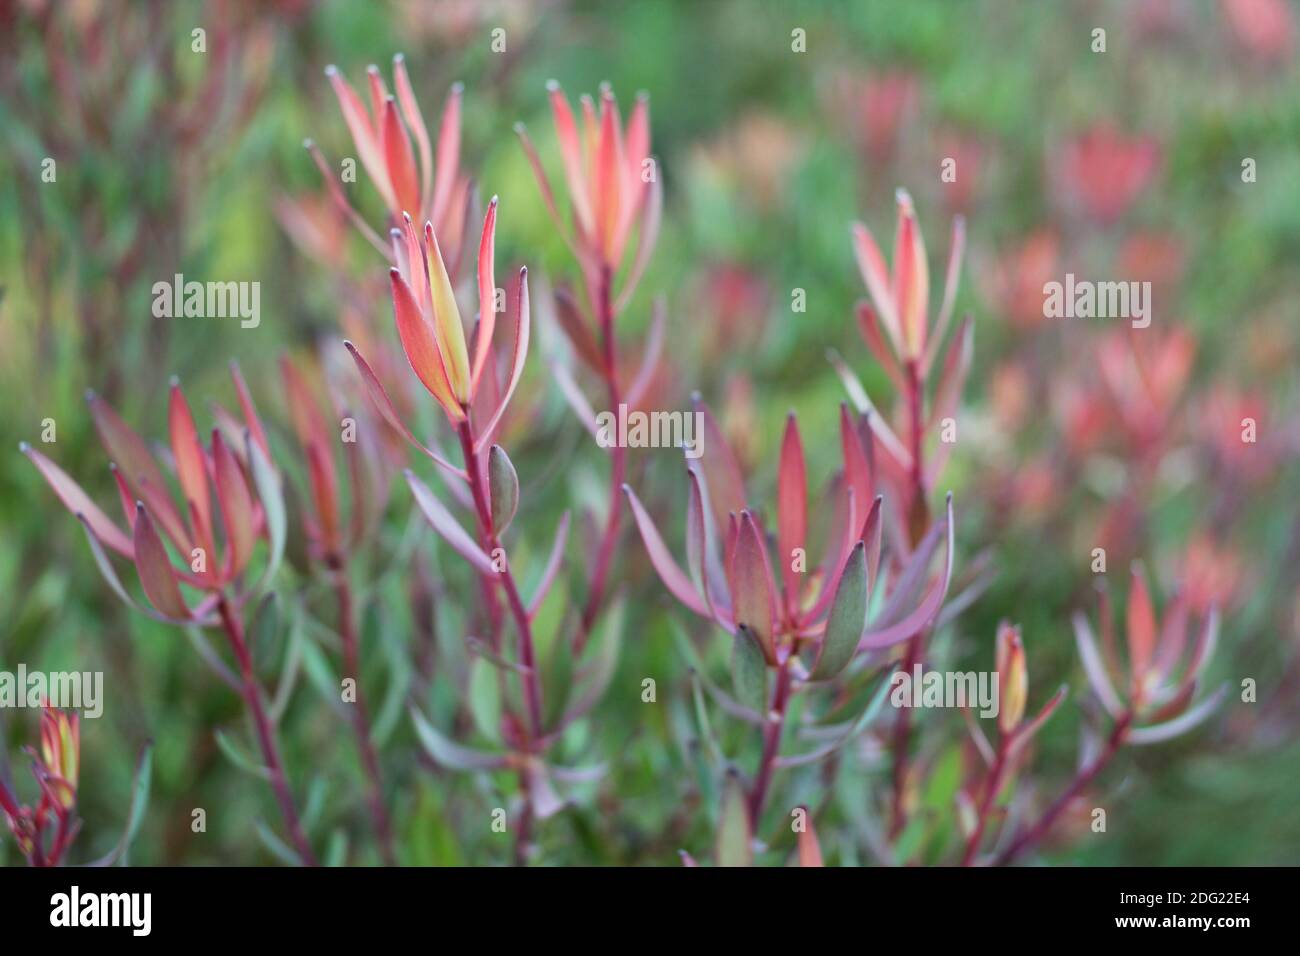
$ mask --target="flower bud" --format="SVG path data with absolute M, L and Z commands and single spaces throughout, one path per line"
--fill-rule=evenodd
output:
M 53 788 L 64 809 L 69 809 L 75 801 L 75 792 L 78 780 L 79 758 L 79 716 L 47 707 L 42 716 L 41 739 L 41 750 L 45 769 L 63 785 Z
M 1027 670 L 1025 656 L 1019 628 L 1004 622 L 999 627 L 997 639 L 996 666 L 999 677 L 999 702 L 998 725 L 1000 733 L 1004 735 L 1012 733 L 1020 724 L 1024 714 L 1027 696 Z

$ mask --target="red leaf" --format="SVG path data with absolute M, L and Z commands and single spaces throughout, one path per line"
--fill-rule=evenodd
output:
M 420 186 L 414 156 L 408 136 L 399 116 L 396 102 L 391 96 L 383 103 L 380 130 L 381 140 L 386 166 L 395 196 L 403 211 L 419 214 L 420 196 Z
M 410 443 L 445 469 L 468 481 L 466 473 L 417 440 L 399 416 L 382 384 L 370 366 L 357 350 L 352 342 L 345 340 L 344 345 L 351 355 L 360 373 L 369 398 L 380 414 L 389 425 Z
M 256 539 L 253 500 L 244 478 L 243 471 L 235 457 L 226 446 L 219 431 L 214 430 L 212 440 L 216 492 L 226 530 L 231 575 L 237 574 L 245 568 L 252 554 Z
M 456 82 L 449 92 L 442 115 L 436 150 L 436 166 L 431 217 L 440 224 L 447 213 L 452 196 L 453 188 L 459 176 L 459 161 L 461 130 L 461 105 L 463 86 Z
M 1127 631 L 1130 667 L 1135 693 L 1141 685 L 1149 669 L 1156 638 L 1156 624 L 1151 598 L 1141 565 L 1135 563 L 1131 572 L 1131 585 L 1127 613 Z
M 133 536 L 135 562 L 142 586 L 146 595 L 159 612 L 173 619 L 188 619 L 191 614 L 180 593 L 175 572 L 162 541 L 158 535 L 143 505 L 138 503 Z
M 786 607 L 791 616 L 797 611 L 801 594 L 800 573 L 794 569 L 793 557 L 795 549 L 807 549 L 807 486 L 804 453 L 795 414 L 789 413 L 781 448 L 778 476 L 778 541 Z
M 774 619 L 776 606 L 771 567 L 764 542 L 752 514 L 745 510 L 741 515 L 732 573 L 731 590 L 736 625 L 746 624 L 757 638 L 769 664 L 776 664 Z
M 712 614 L 690 580 L 673 558 L 651 518 L 631 488 L 625 484 L 623 488 L 651 562 L 660 578 L 673 596 L 690 610 L 703 617 L 711 618 Z
M 696 393 L 693 397 L 694 410 L 702 416 L 703 428 L 701 453 L 699 464 L 707 486 L 716 521 L 719 526 L 725 525 L 729 514 L 735 514 L 745 509 L 747 501 L 742 474 L 734 454 L 706 403 Z
M 107 546 L 125 556 L 131 556 L 133 552 L 131 541 L 124 532 L 119 529 L 72 478 L 50 460 L 24 442 L 19 448 L 37 468 L 63 504 L 75 515 L 83 516 L 97 538 Z
M 166 488 L 162 474 L 143 439 L 120 418 L 110 405 L 92 391 L 87 391 L 86 398 L 100 439 L 111 460 L 122 470 L 129 488 L 138 489 L 138 481 L 146 478 L 159 488 Z
M 842 403 L 840 416 L 842 453 L 844 459 L 845 479 L 848 487 L 852 489 L 859 509 L 858 514 L 865 520 L 864 504 L 874 498 L 874 485 L 866 453 L 862 445 L 860 436 L 854 425 L 847 405 Z M 853 528 L 849 533 L 856 539 L 859 535 L 859 528 Z
M 495 232 L 498 200 L 495 195 L 490 202 L 485 218 L 478 254 L 478 268 L 479 320 L 473 363 L 471 392 L 476 391 L 488 356 L 496 320 L 494 264 Z
M 465 417 L 458 402 L 453 397 L 441 353 L 431 324 L 426 321 L 418 306 L 411 289 L 395 267 L 390 272 L 395 318 L 400 339 L 409 364 L 427 390 L 437 400 L 453 423 L 457 424 Z
M 213 528 L 206 456 L 190 410 L 178 382 L 173 379 L 169 402 L 169 426 L 172 449 L 183 497 L 192 508 L 195 519 L 194 536 L 200 545 L 206 548 L 210 558 Z
M 398 102 L 401 108 L 403 118 L 414 134 L 419 153 L 420 165 L 420 198 L 429 197 L 432 179 L 433 164 L 430 138 L 412 88 L 403 55 L 399 53 L 393 57 L 394 84 Z M 422 208 L 419 213 L 425 213 Z
M 475 453 L 492 441 L 497 427 L 511 399 L 523 372 L 530 335 L 530 305 L 527 275 L 527 267 L 522 267 L 520 273 L 517 313 L 517 322 L 511 370 L 505 394 L 492 418 L 479 435 L 475 443 Z

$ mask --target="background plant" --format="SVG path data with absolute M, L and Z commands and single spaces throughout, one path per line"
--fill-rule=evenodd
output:
M 574 273 L 573 256 L 548 216 L 512 124 L 524 121 L 548 170 L 558 168 L 546 80 L 570 90 L 649 90 L 665 206 L 658 248 L 618 329 L 621 342 L 649 338 L 652 296 L 665 295 L 665 361 L 653 379 L 663 407 L 680 408 L 700 389 L 762 502 L 774 502 L 781 424 L 795 409 L 812 476 L 840 468 L 839 406 L 846 392 L 823 358 L 834 347 L 884 416 L 898 394 L 853 327 L 854 305 L 865 293 L 845 231 L 855 218 L 882 232 L 894 219 L 896 187 L 907 186 L 930 246 L 934 296 L 952 214 L 966 215 L 968 253 L 953 318 L 971 313 L 978 336 L 943 485 L 954 490 L 957 552 L 952 602 L 978 579 L 987 586 L 933 642 L 943 666 L 990 668 L 999 621 L 1017 622 L 1031 663 L 1030 710 L 1068 681 L 1073 699 L 1037 732 L 1023 797 L 1044 810 L 1073 778 L 1085 681 L 1069 619 L 1097 608 L 1090 552 L 1105 545 L 1111 580 L 1143 558 L 1159 603 L 1220 604 L 1223 634 L 1204 686 L 1255 678 L 1260 697 L 1159 748 L 1126 749 L 1098 784 L 1129 783 L 1105 838 L 1058 827 L 1037 848 L 1048 860 L 1096 863 L 1288 862 L 1300 832 L 1288 784 L 1295 771 L 1296 591 L 1294 322 L 1297 170 L 1293 14 L 1262 36 L 1245 4 L 1076 3 L 1053 9 L 988 3 L 955 15 L 947 3 L 770 6 L 739 3 L 628 4 L 612 10 L 501 4 L 459 17 L 430 17 L 421 3 L 230 6 L 244 40 L 264 30 L 273 51 L 260 68 L 233 57 L 226 82 L 265 90 L 243 124 L 195 141 L 183 198 L 154 197 L 166 232 L 145 230 L 133 284 L 99 268 L 65 279 L 100 246 L 77 215 L 93 195 L 105 224 L 132 223 L 144 189 L 183 168 L 167 136 L 101 143 L 99 167 L 78 158 L 93 140 L 59 101 L 45 55 L 50 20 L 64 37 L 88 28 L 61 4 L 2 4 L 3 124 L 18 145 L 0 152 L 0 240 L 7 335 L 0 381 L 9 440 L 28 439 L 107 503 L 116 496 L 80 395 L 96 386 L 144 433 L 159 433 L 167 369 L 182 372 L 191 396 L 235 402 L 222 362 L 238 357 L 264 411 L 279 397 L 273 358 L 283 349 L 339 354 L 340 327 L 371 363 L 418 436 L 440 435 L 437 416 L 398 352 L 379 254 L 334 213 L 301 139 L 314 136 L 332 168 L 354 149 L 323 68 L 332 62 L 353 79 L 399 50 L 426 111 L 464 81 L 462 167 L 509 211 L 496 238 L 503 276 L 529 264 L 537 343 L 499 437 L 526 489 L 518 567 L 542 569 L 563 512 L 602 514 L 610 491 L 606 456 L 575 426 L 546 361 L 564 339 L 544 286 Z M 172 630 L 118 609 L 69 519 L 57 523 L 35 470 L 13 453 L 0 470 L 0 523 L 9 546 L 0 557 L 0 654 L 5 665 L 102 668 L 119 704 L 83 727 L 77 859 L 99 857 L 118 842 L 139 745 L 155 738 L 152 797 L 131 858 L 149 862 L 267 862 L 276 858 L 247 823 L 272 811 L 269 795 L 223 755 L 212 731 L 239 718 L 239 703 Z M 482 746 L 465 706 L 466 634 L 460 560 L 434 544 L 396 481 L 366 568 L 358 568 L 360 646 L 378 690 L 375 725 L 395 830 L 410 862 L 507 861 L 511 851 L 484 816 L 515 776 L 430 770 L 406 714 L 407 693 L 419 693 L 432 724 Z M 673 633 L 675 609 L 631 533 L 622 535 L 619 578 L 629 631 L 596 719 L 577 722 L 566 745 L 609 761 L 605 777 L 536 832 L 546 862 L 672 862 L 679 847 L 709 858 L 722 799 L 696 771 L 690 671 Z M 324 858 L 378 861 L 362 786 L 336 784 L 338 766 L 362 784 L 355 738 L 321 712 L 338 694 L 333 619 L 315 594 L 300 642 L 301 675 L 314 692 L 289 696 L 279 736 Z M 151 58 L 117 58 L 140 75 L 91 109 L 84 58 L 69 57 L 74 99 L 109 130 L 132 130 L 131 116 L 200 110 L 218 60 L 190 58 L 190 28 L 208 14 L 181 2 L 155 36 L 185 81 L 165 84 Z M 810 809 L 826 863 L 869 861 L 872 796 L 889 792 L 891 764 L 874 729 L 846 754 L 831 784 L 781 799 Z M 913 755 L 921 827 L 906 855 L 921 861 L 962 855 L 956 793 L 983 776 L 959 727 Z M 1153 332 L 1044 321 L 1036 292 L 1063 272 L 1156 282 Z M 148 316 L 147 285 L 179 268 L 191 277 L 263 280 L 264 324 L 252 332 L 219 321 L 159 325 Z M 676 454 L 633 453 L 628 480 L 681 556 L 686 487 Z M 1076 171 L 1079 141 L 1142 159 L 1121 207 L 1093 211 Z M 276 220 L 290 199 L 315 212 L 307 232 L 332 265 L 302 255 Z M 387 208 L 361 177 L 348 196 L 383 241 Z M 260 675 L 277 682 L 293 639 L 289 612 Z M 716 639 L 700 644 L 710 676 L 726 676 L 731 646 Z M 279 590 L 287 612 L 297 608 L 298 566 L 287 560 Z M 111 190 L 93 169 L 140 172 L 141 186 Z M 156 351 L 152 361 L 108 335 L 91 342 L 90 321 Z M 569 560 L 555 588 L 585 594 L 582 565 Z M 38 181 L 43 155 L 59 159 L 60 187 Z M 1104 59 L 1084 41 L 1099 21 L 1109 30 Z M 750 739 L 744 723 L 720 730 L 729 750 Z M 192 807 L 209 808 L 208 834 L 191 833 Z M 1242 444 L 1241 418 L 1259 421 L 1259 442 Z M 809 54 L 789 51 L 793 28 L 807 29 Z M 48 417 L 58 425 L 54 447 L 35 444 Z M 939 160 L 957 158 L 957 182 L 940 180 Z M 507 52 L 492 52 L 489 30 L 506 29 Z M 10 753 L 31 734 L 9 720 Z M 123 21 L 117 4 L 99 4 L 104 24 Z M 641 702 L 644 679 L 656 680 L 657 703 Z M 807 311 L 791 310 L 794 288 L 806 291 Z M 595 553 L 579 532 L 569 555 Z M 120 363 L 132 388 L 109 386 Z M 296 508 L 288 543 L 304 541 Z M 1129 585 L 1110 581 L 1117 607 Z M 1247 156 L 1260 175 L 1241 182 Z

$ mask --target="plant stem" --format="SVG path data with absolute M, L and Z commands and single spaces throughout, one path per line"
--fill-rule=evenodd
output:
M 1117 721 L 1103 749 L 1088 766 L 1079 772 L 1073 781 L 1032 827 L 1024 831 L 995 858 L 995 865 L 1007 865 L 1023 852 L 1039 842 L 1047 833 L 1060 815 L 1083 789 L 1090 784 L 1112 759 L 1122 745 L 1133 720 L 1132 711 L 1123 714 Z
M 1001 788 L 1002 778 L 1006 768 L 1008 755 L 1012 741 L 1010 737 L 1004 736 L 1000 739 L 995 758 L 985 783 L 985 787 L 978 813 L 976 825 L 968 841 L 961 866 L 972 866 L 978 851 L 986 826 L 988 816 L 998 792 Z
M 222 595 L 218 603 L 219 613 L 241 673 L 245 702 L 253 719 L 259 744 L 271 784 L 293 843 L 302 863 L 309 866 L 316 866 L 317 862 L 302 829 L 275 741 L 271 723 L 262 702 L 260 688 L 255 675 L 251 653 L 246 641 L 242 623 L 231 607 L 226 597 Z
M 749 809 L 752 826 L 756 829 L 770 786 L 780 745 L 792 683 L 792 676 L 788 658 L 779 667 L 776 687 L 771 714 L 765 717 L 763 752 L 751 794 Z
M 519 634 L 519 658 L 524 671 L 520 674 L 523 695 L 528 717 L 526 748 L 531 750 L 543 733 L 540 687 L 529 614 L 520 596 L 508 560 L 497 577 L 506 593 L 507 601 Z M 475 438 L 467 417 L 457 429 L 475 509 L 480 538 L 489 556 L 501 546 L 494 527 L 484 479 L 478 457 L 474 452 Z M 524 806 L 515 844 L 515 864 L 525 865 L 534 816 L 532 794 L 526 771 L 521 768 L 518 777 Z
M 351 715 L 354 730 L 367 777 L 370 809 L 383 860 L 389 866 L 397 866 L 390 821 L 385 805 L 380 764 L 371 738 L 369 718 L 361 688 L 359 642 L 355 626 L 352 593 L 342 561 L 332 574 L 338 607 L 339 633 L 343 649 L 344 671 L 356 681 L 355 699 Z
M 523 668 L 521 679 L 523 694 L 531 728 L 530 743 L 542 735 L 543 730 L 540 687 L 529 615 L 520 596 L 508 561 L 497 576 L 506 594 L 507 602 L 519 633 L 519 649 L 520 663 Z M 490 555 L 501 547 L 493 524 L 484 478 L 474 447 L 475 439 L 467 418 L 458 428 L 458 432 L 482 541 Z
M 590 579 L 590 587 L 575 642 L 575 654 L 580 654 L 602 605 L 610 567 L 621 527 L 622 511 L 622 488 L 626 475 L 626 449 L 616 441 L 610 448 L 611 473 L 607 517 Z M 603 267 L 596 301 L 604 353 L 604 373 L 610 410 L 617 416 L 622 400 L 618 377 L 613 305 L 611 295 L 611 274 L 608 267 Z
M 911 426 L 909 432 L 912 461 L 912 500 L 907 513 L 907 527 L 912 546 L 916 545 L 925 532 L 913 519 L 925 506 L 925 494 L 923 460 L 923 389 L 916 359 L 906 361 L 907 404 Z M 910 708 L 900 708 L 896 721 L 893 744 L 893 802 L 889 835 L 896 839 L 906 824 L 905 796 L 911 731 Z M 922 630 L 909 639 L 902 667 L 909 675 L 922 654 L 926 631 Z

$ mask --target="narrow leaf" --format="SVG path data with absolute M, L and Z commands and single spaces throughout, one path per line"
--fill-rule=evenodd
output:
M 831 606 L 828 621 L 809 680 L 815 681 L 827 680 L 836 676 L 844 669 L 857 651 L 858 643 L 865 629 L 868 597 L 868 581 L 865 543 L 860 541 L 854 548 L 839 581 Z

